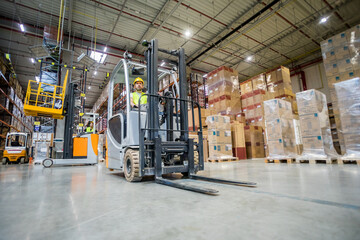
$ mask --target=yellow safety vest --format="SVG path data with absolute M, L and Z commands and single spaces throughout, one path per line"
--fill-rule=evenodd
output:
M 93 129 L 91 127 L 87 127 L 86 130 L 86 132 L 93 132 Z
M 133 102 L 135 105 L 138 105 L 140 97 L 138 93 L 137 95 L 137 92 L 133 92 L 132 94 Z M 145 97 L 141 97 L 140 104 L 147 104 L 147 96 L 143 96 Z M 145 94 L 146 93 L 141 92 L 141 96 Z

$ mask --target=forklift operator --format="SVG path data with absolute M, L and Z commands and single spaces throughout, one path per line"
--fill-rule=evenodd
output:
M 133 83 L 135 91 L 134 92 L 130 94 L 130 103 L 132 107 L 134 107 L 138 108 L 140 104 L 141 105 L 147 104 L 147 96 L 142 97 L 140 96 L 144 95 L 145 93 L 142 91 L 144 87 L 144 81 L 139 77 L 137 77 L 134 81 L 134 83 Z M 141 99 L 139 98 L 141 97 Z M 139 101 L 140 99 L 140 103 Z

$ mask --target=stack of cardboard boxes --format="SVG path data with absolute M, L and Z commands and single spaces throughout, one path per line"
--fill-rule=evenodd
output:
M 272 99 L 264 102 L 265 123 L 266 127 L 266 133 L 268 152 L 268 157 L 272 159 L 291 158 L 296 157 L 297 153 L 295 136 L 295 132 L 293 122 L 293 115 L 291 106 L 290 102 L 280 99 Z
M 248 159 L 256 158 L 260 158 L 264 157 L 265 154 L 264 149 L 264 143 L 263 130 L 261 127 L 255 126 L 249 126 L 249 125 L 244 127 L 245 131 L 245 136 L 246 154 Z
M 341 125 L 340 115 L 338 103 L 338 97 L 335 91 L 334 84 L 348 80 L 356 77 L 360 77 L 360 64 L 359 60 L 360 36 L 360 24 L 354 27 L 349 29 L 322 42 L 321 43 L 321 47 L 325 69 L 326 75 L 328 81 L 335 119 L 337 129 L 340 129 Z M 343 134 L 337 130 L 340 144 L 342 154 L 345 152 L 345 148 Z
M 273 99 L 276 98 L 285 100 L 291 103 L 293 113 L 297 114 L 297 106 L 296 102 L 295 95 L 292 90 L 291 80 L 290 76 L 290 72 L 288 68 L 281 66 L 281 67 L 266 73 L 266 85 L 267 91 L 265 95 L 265 100 Z
M 233 159 L 232 146 L 231 127 L 230 122 L 230 118 L 226 116 L 216 115 L 208 116 L 206 120 L 208 128 L 209 155 L 209 160 Z
M 234 121 L 232 122 L 231 123 L 231 130 L 232 142 L 232 146 L 233 156 L 238 158 L 239 159 L 245 159 L 247 158 L 246 151 L 245 139 L 244 130 L 245 124 L 244 122 Z
M 222 114 L 236 116 L 234 115 L 241 111 L 240 92 L 239 87 L 238 76 L 238 72 L 228 67 L 222 66 L 208 74 L 208 87 L 209 95 L 208 99 L 209 103 L 209 109 Z
M 207 89 L 204 84 L 204 80 L 202 75 L 195 73 L 191 73 L 190 76 L 191 88 L 189 89 L 190 91 L 190 95 L 192 100 L 198 103 L 199 103 L 200 107 L 204 108 L 205 106 L 206 89 Z
M 344 156 L 343 155 L 343 160 L 360 160 L 360 96 L 360 78 L 355 78 L 350 80 L 334 84 L 338 99 L 338 105 L 340 112 L 341 128 L 344 139 L 345 146 L 346 152 Z
M 299 116 L 301 129 L 301 133 L 303 145 L 303 154 L 297 158 L 300 160 L 329 160 L 338 156 L 334 147 L 332 139 L 326 97 L 324 94 L 316 90 L 312 89 L 307 91 L 300 92 L 296 94 L 296 97 L 299 109 Z
M 262 103 L 264 99 L 266 91 L 265 77 L 264 73 L 254 77 L 242 83 L 241 84 L 241 93 L 242 111 L 245 115 L 246 120 L 249 125 L 264 127 L 263 116 L 263 107 Z

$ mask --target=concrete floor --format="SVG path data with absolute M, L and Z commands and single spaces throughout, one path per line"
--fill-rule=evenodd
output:
M 353 165 L 340 166 L 336 165 L 280 164 L 266 164 L 262 161 L 243 161 L 227 163 L 208 163 L 205 170 L 201 175 L 239 180 L 254 181 L 258 183 L 258 188 L 249 188 L 200 182 L 202 185 L 220 190 L 219 196 L 211 196 L 190 192 L 156 184 L 151 181 L 136 183 L 127 183 L 120 173 L 108 171 L 103 164 L 97 166 L 55 167 L 46 170 L 42 166 L 24 165 L 9 165 L 0 167 L 0 239 L 223 239 L 359 239 L 360 233 L 360 167 Z M 182 179 L 177 181 L 189 182 L 190 180 Z

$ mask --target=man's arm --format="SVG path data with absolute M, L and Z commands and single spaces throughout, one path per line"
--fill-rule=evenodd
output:
M 133 98 L 133 93 L 131 93 L 130 96 L 130 103 L 131 107 L 134 107 L 135 103 L 134 105 Z

